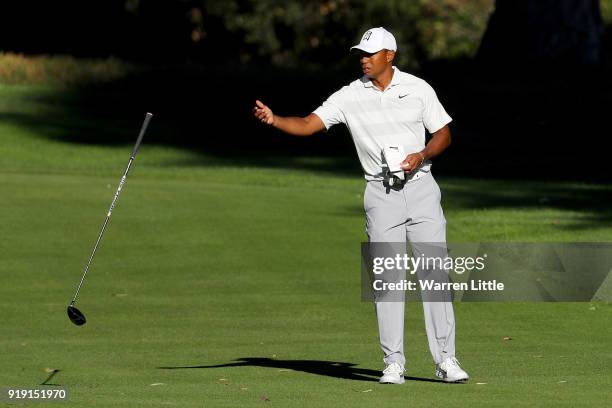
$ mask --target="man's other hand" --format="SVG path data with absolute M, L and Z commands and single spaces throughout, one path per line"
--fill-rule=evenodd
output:
M 274 121 L 274 115 L 271 109 L 260 101 L 261 100 L 256 100 L 254 109 L 253 110 L 255 116 L 262 122 L 268 125 L 273 125 Z

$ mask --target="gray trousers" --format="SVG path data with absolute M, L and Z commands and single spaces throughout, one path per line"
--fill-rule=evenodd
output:
M 387 242 L 404 243 L 410 241 L 414 255 L 432 247 L 422 243 L 441 243 L 446 252 L 446 221 L 440 204 L 441 194 L 439 187 L 432 175 L 428 173 L 417 180 L 407 183 L 400 189 L 389 188 L 382 181 L 368 181 L 364 195 L 364 205 L 366 216 L 366 231 L 370 242 Z M 438 364 L 448 357 L 455 356 L 455 322 L 452 302 L 424 302 L 423 307 L 426 331 L 430 349 L 434 362 Z M 405 364 L 403 339 L 404 335 L 404 315 L 405 303 L 401 301 L 389 302 L 377 301 L 375 305 L 381 346 L 385 364 L 397 363 Z

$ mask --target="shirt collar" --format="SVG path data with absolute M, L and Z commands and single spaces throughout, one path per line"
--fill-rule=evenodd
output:
M 397 67 L 393 66 L 393 76 L 391 81 L 388 87 L 389 88 L 400 84 L 401 82 L 400 76 L 401 72 Z M 363 84 L 363 86 L 367 88 L 371 88 L 374 87 L 373 82 L 372 84 L 372 80 L 365 75 L 360 79 Z

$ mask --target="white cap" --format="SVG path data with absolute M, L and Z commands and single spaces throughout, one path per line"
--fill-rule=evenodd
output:
M 397 50 L 397 46 L 396 41 L 393 35 L 382 27 L 378 27 L 376 28 L 371 28 L 364 33 L 359 44 L 351 47 L 351 50 L 355 49 L 359 49 L 369 53 L 374 53 L 384 49 L 395 51 Z

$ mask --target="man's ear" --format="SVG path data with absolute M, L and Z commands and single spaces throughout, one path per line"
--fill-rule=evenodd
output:
M 388 63 L 392 62 L 394 59 L 395 55 L 395 51 L 393 51 L 387 50 L 386 57 Z

